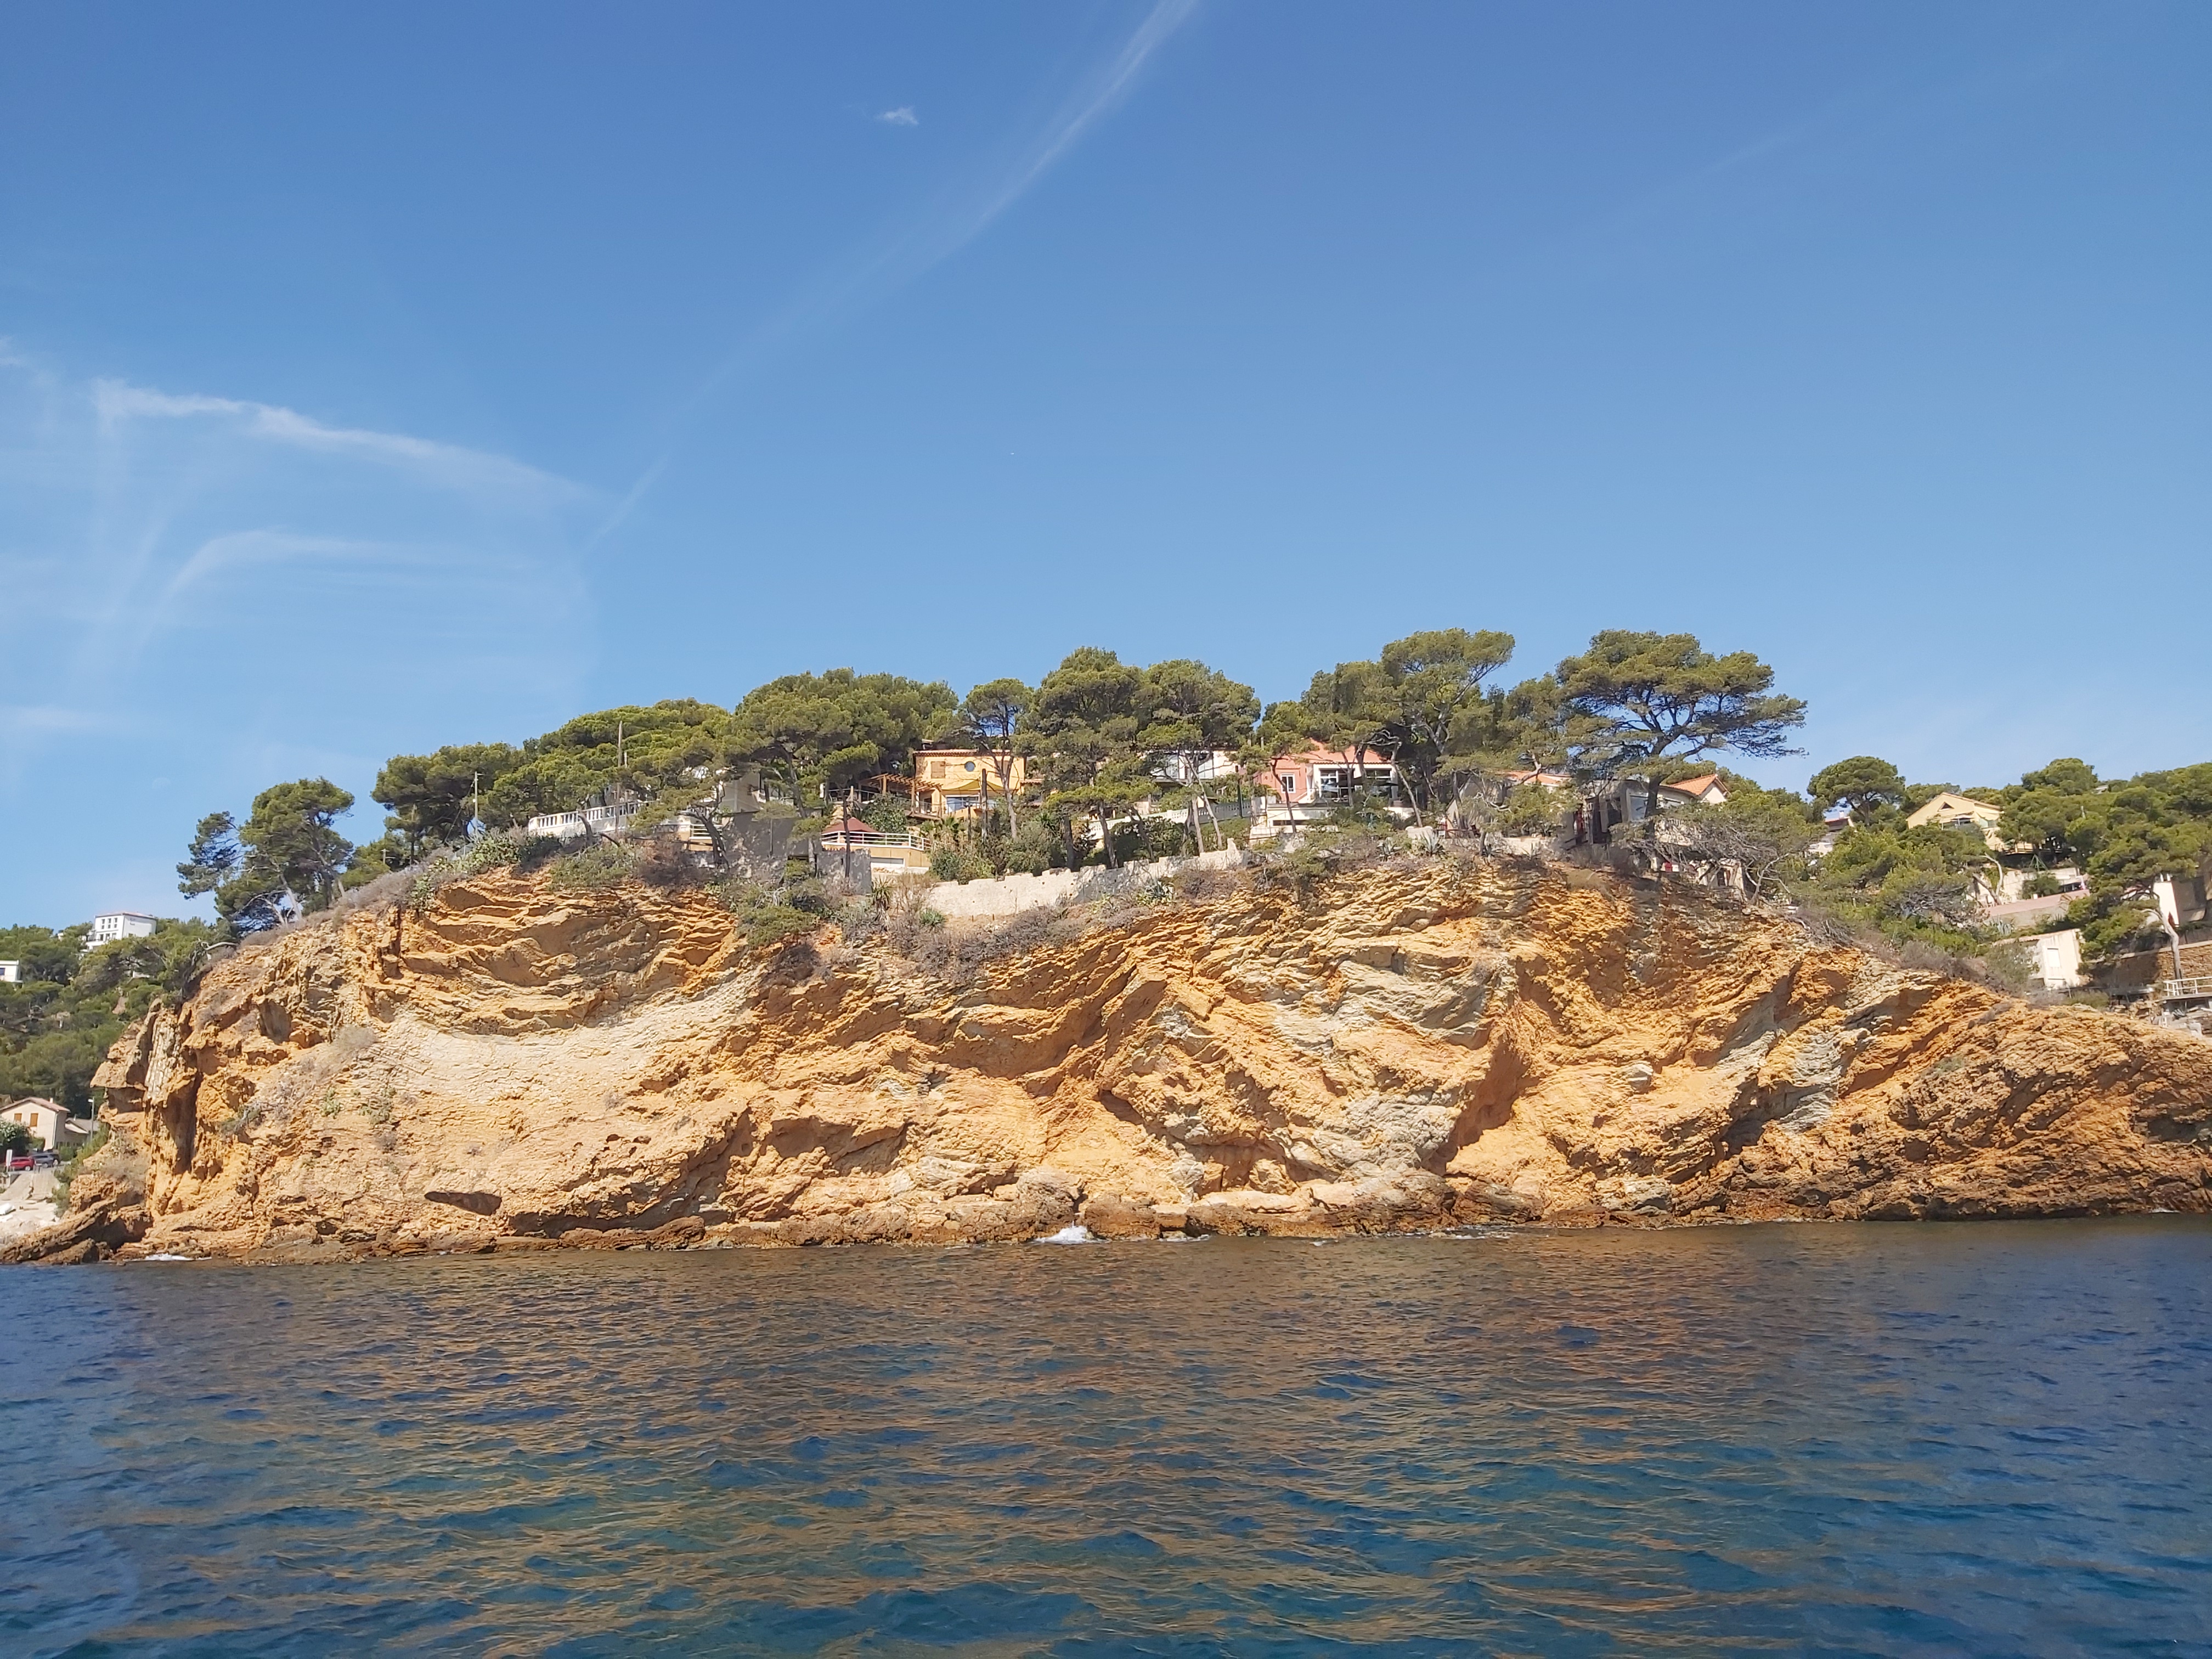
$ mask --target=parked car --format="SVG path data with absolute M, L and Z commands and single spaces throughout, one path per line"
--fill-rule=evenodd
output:
M 50 1168 L 58 1166 L 60 1161 L 59 1152 L 48 1149 L 42 1149 L 34 1152 L 33 1155 L 33 1166 L 39 1168 Z
M 28 1170 L 36 1166 L 33 1154 L 8 1154 L 5 1162 L 5 1170 L 10 1173 Z

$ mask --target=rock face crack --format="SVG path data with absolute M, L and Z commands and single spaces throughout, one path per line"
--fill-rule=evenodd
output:
M 562 894 L 509 873 L 454 882 L 422 910 L 354 911 L 245 948 L 214 967 L 185 1007 L 156 1012 L 118 1042 L 97 1079 L 129 1156 L 106 1197 L 137 1220 L 75 1238 L 66 1249 L 403 1249 L 447 1243 L 932 1241 L 1026 1237 L 1091 1213 L 1122 1235 L 1196 1231 L 1321 1233 L 1492 1219 L 1657 1224 L 1700 1219 L 2212 1208 L 2212 1044 L 2104 1015 L 2032 1009 L 1968 982 L 1895 969 L 1704 894 L 1535 865 L 1424 858 L 1332 876 L 1306 896 L 1253 885 L 994 957 L 980 933 L 957 984 L 897 957 L 887 938 L 803 939 L 758 952 L 703 893 Z

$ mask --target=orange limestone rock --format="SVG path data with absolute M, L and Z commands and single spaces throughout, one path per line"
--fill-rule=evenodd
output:
M 2212 1043 L 2079 1008 L 2034 1008 L 1970 982 L 1896 969 L 1695 890 L 1539 865 L 1421 858 L 1341 875 L 1311 890 L 1245 878 L 1219 894 L 1095 916 L 821 936 L 755 951 L 706 893 L 564 892 L 507 873 L 451 884 L 425 906 L 357 912 L 248 946 L 210 971 L 191 1001 L 131 1031 L 99 1075 L 131 1171 L 105 1202 L 145 1206 L 138 1251 L 328 1253 L 713 1243 L 925 1242 L 1032 1237 L 1079 1221 L 1109 1237 L 1211 1231 L 1327 1235 L 1490 1220 L 1654 1224 L 1766 1218 L 2016 1216 L 2212 1209 Z

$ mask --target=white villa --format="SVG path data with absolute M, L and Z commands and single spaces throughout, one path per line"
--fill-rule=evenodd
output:
M 158 919 L 149 914 L 124 911 L 101 914 L 92 920 L 86 949 L 129 938 L 149 937 L 155 932 Z
M 95 1123 L 72 1118 L 56 1103 L 46 1097 L 25 1097 L 0 1109 L 0 1120 L 15 1121 L 26 1127 L 44 1149 L 58 1151 L 82 1143 L 94 1132 Z

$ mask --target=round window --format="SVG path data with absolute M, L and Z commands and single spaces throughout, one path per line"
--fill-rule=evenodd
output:
M 964 763 L 964 770 L 969 773 L 976 772 L 977 767 L 976 763 L 970 761 Z

